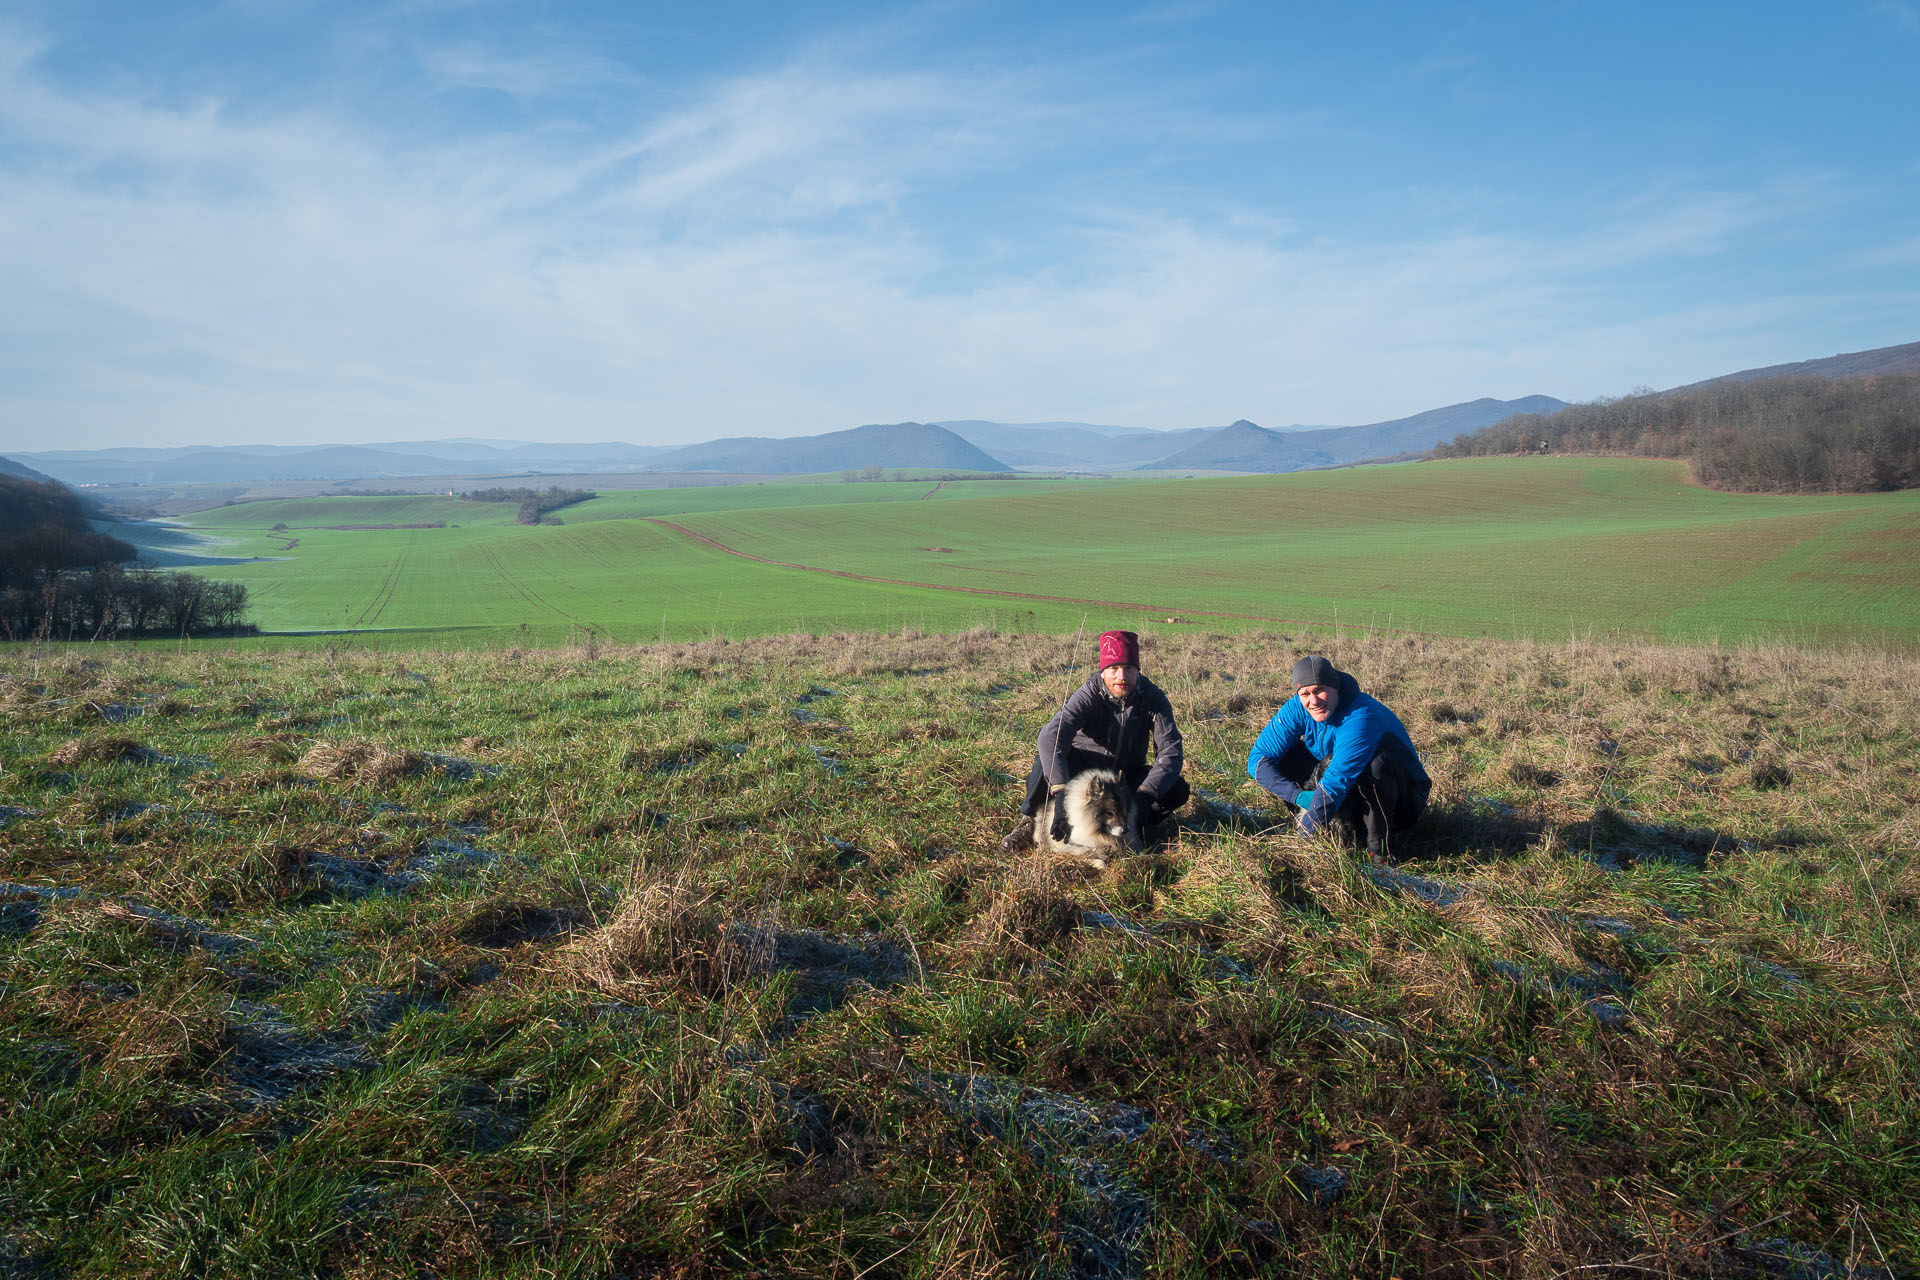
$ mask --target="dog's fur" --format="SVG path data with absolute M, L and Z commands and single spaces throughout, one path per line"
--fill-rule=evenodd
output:
M 1078 856 L 1094 869 L 1104 869 L 1110 858 L 1140 849 L 1140 832 L 1131 789 L 1120 772 L 1096 768 L 1074 776 L 1060 796 L 1048 795 L 1036 817 L 1034 829 L 1037 842 L 1042 850 Z M 1051 835 L 1055 807 L 1064 804 L 1069 819 L 1069 835 L 1066 842 L 1055 841 Z

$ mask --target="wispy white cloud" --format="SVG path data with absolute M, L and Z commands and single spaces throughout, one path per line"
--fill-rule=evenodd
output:
M 1156 126 L 1184 136 L 1284 124 L 1072 93 L 1042 71 L 872 69 L 816 48 L 769 71 L 694 84 L 609 135 L 550 124 L 405 144 L 318 107 L 269 117 L 212 97 L 187 105 L 65 86 L 38 70 L 44 46 L 0 28 L 0 295 L 0 444 L 20 448 L 155 440 L 372 439 L 444 434 L 683 441 L 723 434 L 793 434 L 910 417 L 1078 418 L 1171 428 L 1249 417 L 1274 425 L 1371 421 L 1486 394 L 1591 394 L 1752 364 L 1732 350 L 1779 319 L 1768 305 L 1685 301 L 1620 319 L 1616 296 L 1636 271 L 1707 259 L 1828 197 L 1817 182 L 1800 191 L 1677 188 L 1599 209 L 1570 231 L 1444 230 L 1386 238 L 1307 224 L 1281 210 L 1230 206 L 1168 213 L 1146 197 L 1096 204 L 1046 192 L 1047 224 L 960 269 L 924 209 L 973 196 L 975 183 Z M 535 99 L 624 73 L 565 53 L 501 56 L 464 44 L 428 56 L 440 84 L 487 85 Z
M 1413 66 L 1413 75 L 1417 78 L 1454 75 L 1474 68 L 1482 61 L 1478 54 L 1434 55 L 1419 61 Z
M 1198 21 L 1218 13 L 1223 6 L 1220 0 L 1171 0 L 1167 3 L 1147 5 L 1135 10 L 1127 16 L 1129 22 L 1147 24 L 1179 25 Z
M 635 82 L 634 73 L 611 58 L 582 50 L 561 49 L 532 54 L 510 54 L 475 43 L 444 47 L 427 47 L 419 51 L 419 60 L 431 83 L 442 88 L 490 89 L 521 97 L 540 97 L 579 92 L 586 89 Z
M 1852 259 L 1855 265 L 1866 267 L 1903 267 L 1920 266 L 1920 233 L 1901 240 L 1867 248 L 1854 255 Z
M 1920 34 L 1920 6 L 1900 0 L 1883 0 L 1873 6 L 1873 13 L 1889 19 L 1896 25 L 1910 32 Z

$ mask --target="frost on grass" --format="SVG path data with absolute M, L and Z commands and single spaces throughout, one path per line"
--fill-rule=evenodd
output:
M 1274 816 L 1242 805 L 1205 788 L 1195 788 L 1194 793 L 1196 800 L 1195 809 L 1206 814 L 1218 823 L 1259 831 L 1272 829 L 1275 824 Z
M 971 1074 L 919 1075 L 918 1086 L 943 1109 L 974 1124 L 995 1138 L 1021 1144 L 1051 1175 L 1064 1181 L 1070 1190 L 1055 1228 L 1069 1255 L 1069 1276 L 1086 1280 L 1119 1280 L 1144 1274 L 1138 1245 L 1153 1216 L 1153 1203 L 1135 1182 L 1094 1153 L 1134 1143 L 1147 1134 L 1152 1120 L 1143 1110 L 1124 1104 L 1093 1104 L 1072 1095 L 1038 1088 L 1002 1077 Z
M 1461 890 L 1430 878 L 1394 870 L 1376 863 L 1363 863 L 1360 872 L 1378 886 L 1389 891 L 1418 899 L 1430 905 L 1441 907 L 1451 906 L 1461 901 L 1464 895 Z
M 1505 959 L 1491 962 L 1491 969 L 1517 987 L 1547 996 L 1572 995 L 1604 1028 L 1621 1029 L 1631 1024 L 1631 1016 L 1619 1001 L 1632 990 L 1624 975 L 1591 961 L 1584 971 L 1565 968 L 1530 968 Z
M 280 1012 L 270 1006 L 237 1000 L 233 1005 L 221 1071 L 242 1106 L 262 1110 L 276 1107 L 294 1094 L 346 1073 L 371 1069 L 377 1062 L 368 1046 L 346 1035 L 317 1037 L 303 1035 Z
M 1785 1280 L 1897 1280 L 1897 1273 L 1885 1266 L 1866 1262 L 1848 1262 L 1818 1248 L 1785 1237 L 1775 1237 L 1741 1245 L 1736 1254 L 1759 1275 Z
M 174 947 L 196 946 L 223 955 L 230 955 L 254 949 L 258 944 L 252 939 L 215 930 L 197 921 L 130 899 L 122 903 L 105 903 L 100 906 L 98 914 L 102 921 L 126 927 Z
M 389 872 L 379 860 L 308 850 L 289 850 L 282 854 L 281 865 L 286 876 L 297 884 L 310 884 L 334 896 L 354 898 L 376 893 L 399 893 L 411 888 L 417 883 L 417 877 L 404 873 Z
M 40 924 L 46 904 L 72 899 L 80 896 L 81 890 L 74 886 L 40 886 L 0 882 L 0 936 L 29 934 Z

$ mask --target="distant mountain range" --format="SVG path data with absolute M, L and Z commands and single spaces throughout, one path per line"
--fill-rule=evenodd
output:
M 1205 434 L 1182 450 L 1137 468 L 1149 470 L 1216 470 L 1271 473 L 1338 465 L 1423 452 L 1463 431 L 1472 431 L 1518 413 L 1543 413 L 1566 407 L 1566 403 L 1551 396 L 1535 395 L 1508 401 L 1484 398 L 1381 423 L 1348 427 L 1270 430 L 1244 420 Z
M 292 446 L 263 445 L 52 451 L 15 455 L 33 460 L 69 484 L 101 485 L 297 481 L 360 481 L 377 479 L 536 472 L 632 471 L 642 469 L 667 448 L 611 442 L 596 444 L 545 444 L 450 440 L 383 444 Z
M 1411 455 L 1519 413 L 1550 413 L 1567 406 L 1555 397 L 1536 395 L 1512 400 L 1478 399 L 1380 423 L 1340 427 L 1265 428 L 1243 419 L 1223 427 L 1163 431 L 1075 422 L 1003 423 L 979 420 L 877 424 L 801 438 L 733 437 L 680 448 L 619 443 L 561 444 L 465 439 L 358 445 L 273 446 L 268 445 L 51 451 L 16 454 L 30 466 L 0 462 L 0 470 L 83 485 L 316 482 L 347 483 L 428 477 L 450 480 L 533 474 L 582 475 L 644 472 L 701 472 L 770 475 L 812 474 L 880 467 L 1005 472 L 1015 469 L 1104 472 L 1131 470 L 1284 472 Z M 1920 371 L 1920 342 L 1742 371 L 1707 381 L 1744 381 L 1765 377 L 1840 377 Z
M 720 471 L 771 474 L 811 474 L 877 466 L 885 468 L 933 468 L 1002 473 L 1012 468 L 945 428 L 935 425 L 910 422 L 890 425 L 871 425 L 815 436 L 783 439 L 750 437 L 723 439 L 664 452 L 650 460 L 648 470 L 689 471 Z
M 1003 423 L 977 420 L 936 422 L 1011 467 L 1028 469 L 1109 471 L 1130 469 L 1166 455 L 1210 434 L 1213 428 L 1195 428 L 1161 431 L 1070 422 Z

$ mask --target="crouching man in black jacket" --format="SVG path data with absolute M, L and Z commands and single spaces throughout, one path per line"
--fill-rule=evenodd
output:
M 1139 672 L 1139 637 L 1133 632 L 1107 631 L 1099 637 L 1099 667 L 1041 730 L 1019 823 L 1001 842 L 1005 852 L 1021 852 L 1034 845 L 1034 818 L 1050 792 L 1061 792 L 1075 775 L 1089 769 L 1119 770 L 1134 789 L 1134 804 L 1141 831 L 1164 818 L 1187 801 L 1191 790 L 1183 778 L 1183 744 L 1167 695 Z M 1056 825 L 1064 825 L 1065 809 L 1057 808 Z M 1155 756 L 1150 768 L 1146 759 L 1150 742 Z

